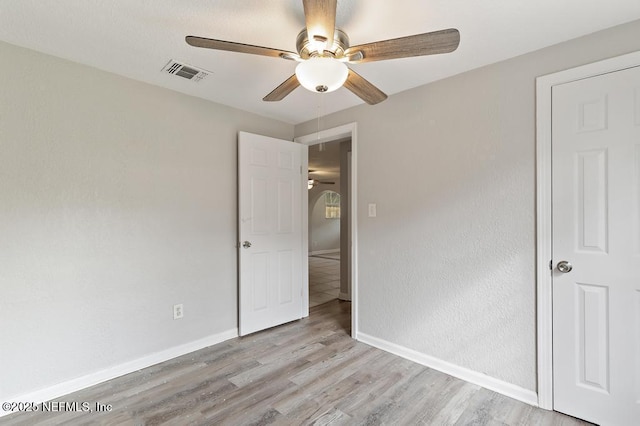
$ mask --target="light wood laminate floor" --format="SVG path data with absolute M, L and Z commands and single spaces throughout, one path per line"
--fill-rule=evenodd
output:
M 312 308 L 308 318 L 245 337 L 231 340 L 60 398 L 55 401 L 112 404 L 112 411 L 101 413 L 29 413 L 0 418 L 0 425 L 66 425 L 97 424 L 120 425 L 263 425 L 267 424 L 290 425 L 340 425 L 579 425 L 586 424 L 570 417 L 536 408 L 350 339 L 350 302 L 333 301 Z

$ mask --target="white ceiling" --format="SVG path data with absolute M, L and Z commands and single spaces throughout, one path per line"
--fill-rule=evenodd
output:
M 267 103 L 260 99 L 295 72 L 295 62 L 273 58 L 195 48 L 184 43 L 187 34 L 295 51 L 295 36 L 305 26 L 301 0 L 55 0 L 0 0 L 0 40 L 199 97 L 294 124 L 363 103 L 360 99 L 344 88 L 330 94 L 318 95 L 299 88 L 281 102 Z M 452 54 L 394 60 L 354 65 L 355 70 L 390 95 L 436 80 L 619 24 L 640 18 L 640 0 L 338 0 L 337 26 L 348 33 L 352 45 L 455 27 L 461 31 L 460 48 Z M 198 83 L 160 72 L 170 58 L 211 71 L 212 75 Z

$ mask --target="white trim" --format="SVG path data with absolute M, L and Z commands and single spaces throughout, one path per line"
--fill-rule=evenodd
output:
M 320 143 L 334 141 L 343 138 L 351 137 L 352 139 L 357 127 L 356 122 L 352 123 L 314 133 L 307 135 L 294 138 L 295 142 L 310 146 Z
M 553 409 L 552 338 L 552 291 L 551 272 L 549 268 L 549 263 L 552 258 L 551 234 L 552 236 L 551 220 L 551 88 L 543 84 L 544 76 L 536 80 L 537 84 L 536 105 L 537 109 L 536 178 L 536 240 L 537 314 L 537 379 L 538 403 L 540 407 L 549 410 Z M 542 119 L 548 114 L 548 120 Z
M 552 117 L 552 88 L 558 85 L 638 66 L 640 66 L 640 51 L 536 78 L 536 189 L 537 233 L 536 237 L 537 267 L 537 331 L 538 403 L 541 408 L 553 409 L 552 322 L 552 278 L 548 263 L 552 258 L 552 238 L 551 149 L 552 135 L 551 131 Z
M 310 252 L 309 254 L 310 256 L 317 255 L 335 253 L 339 253 L 340 251 L 340 249 L 338 247 L 337 249 L 319 250 Z
M 72 393 L 107 381 L 154 365 L 225 341 L 239 336 L 236 328 L 177 346 L 108 368 L 32 392 L 11 398 L 5 398 L 4 402 L 22 402 L 27 401 L 35 403 L 40 403 L 64 396 Z M 0 417 L 11 414 L 13 412 L 0 410 Z
M 420 364 L 460 379 L 534 406 L 537 406 L 537 396 L 535 392 L 469 369 L 459 366 L 429 355 L 363 333 L 359 333 L 358 338 L 362 342 Z
M 352 290 L 351 288 L 352 312 L 352 336 L 356 338 L 358 331 L 358 300 L 357 296 L 358 282 L 358 271 L 357 218 L 357 123 L 353 122 L 348 124 L 307 135 L 294 138 L 294 141 L 306 145 L 313 145 L 324 142 L 334 141 L 342 138 L 351 137 L 351 203 L 350 207 L 351 217 L 351 221 L 350 225 L 352 242 L 351 253 L 351 261 L 352 265 L 351 274 Z
M 302 308 L 301 317 L 305 318 L 309 316 L 309 266 L 308 258 L 309 254 L 308 227 L 309 227 L 308 218 L 308 201 L 309 192 L 307 184 L 308 182 L 308 147 L 304 147 L 304 152 L 301 153 L 302 157 L 301 162 L 301 199 L 302 207 L 301 211 L 302 245 L 301 256 L 302 266 L 301 270 L 302 276 Z

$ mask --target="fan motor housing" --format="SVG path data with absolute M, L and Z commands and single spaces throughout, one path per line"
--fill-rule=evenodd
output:
M 346 33 L 341 30 L 335 29 L 333 44 L 325 49 L 322 54 L 324 56 L 332 56 L 336 58 L 340 58 L 344 57 L 344 52 L 349 46 L 349 39 Z M 306 59 L 316 56 L 321 56 L 314 45 L 314 41 L 310 40 L 306 29 L 304 29 L 297 35 L 296 47 L 297 51 L 301 58 Z

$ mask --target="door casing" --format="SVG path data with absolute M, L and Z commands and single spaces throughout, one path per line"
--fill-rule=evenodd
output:
M 351 199 L 350 208 L 351 216 L 350 231 L 352 244 L 351 249 L 351 281 L 352 285 L 351 292 L 351 313 L 352 337 L 357 340 L 358 332 L 358 292 L 357 241 L 357 123 L 353 122 L 348 124 L 295 138 L 294 141 L 308 146 L 323 143 L 330 142 L 349 137 L 351 138 L 351 166 L 350 170 L 351 186 Z M 303 228 L 303 245 L 308 246 L 308 227 L 305 231 Z M 308 217 L 308 205 L 303 204 L 303 217 Z
M 552 257 L 552 194 L 551 190 L 552 180 L 551 166 L 552 122 L 552 90 L 553 86 L 617 71 L 633 67 L 640 66 L 640 51 L 536 78 L 536 258 L 537 312 L 537 351 L 538 403 L 541 408 L 553 410 L 552 322 L 552 278 L 550 264 Z

